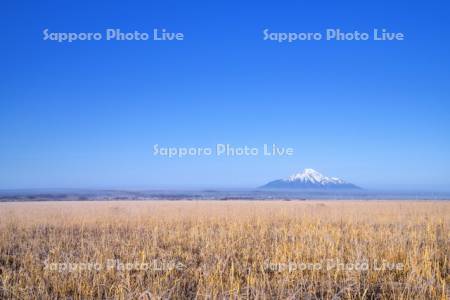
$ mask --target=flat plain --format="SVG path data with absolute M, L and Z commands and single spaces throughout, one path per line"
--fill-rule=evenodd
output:
M 56 202 L 12 202 L 0 203 L 0 299 L 218 299 L 448 299 L 450 276 L 450 201 L 108 201 Z

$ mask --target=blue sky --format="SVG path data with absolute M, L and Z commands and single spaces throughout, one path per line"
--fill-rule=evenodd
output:
M 403 188 L 450 189 L 450 35 L 449 4 L 445 1 L 414 2 L 406 1 L 379 1 L 371 3 L 350 0 L 345 3 L 297 1 L 244 3 L 240 1 L 214 2 L 137 1 L 130 3 L 115 1 L 21 1 L 10 1 L 1 8 L 0 137 L 0 188 L 73 188 L 254 187 L 308 167 L 316 169 L 329 176 L 338 176 L 367 188 Z M 296 149 L 293 157 L 193 157 L 180 159 L 152 156 L 153 144 L 177 147 L 210 147 L 218 143 L 255 146 L 274 143 Z M 405 33 L 406 40 L 393 42 L 307 41 L 288 44 L 264 41 L 262 31 L 265 27 L 274 32 L 322 32 L 328 27 L 371 32 L 374 27 Z M 53 32 L 102 32 L 107 28 L 119 28 L 123 31 L 152 31 L 155 27 L 184 33 L 186 40 L 177 42 L 131 41 L 99 41 L 62 43 L 43 41 L 42 31 L 46 28 Z

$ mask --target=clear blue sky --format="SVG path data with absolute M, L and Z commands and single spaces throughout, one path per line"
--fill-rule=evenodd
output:
M 338 176 L 365 187 L 450 188 L 450 25 L 448 1 L 372 1 L 321 2 L 299 1 L 246 3 L 242 1 L 131 1 L 9 1 L 1 3 L 0 142 L 0 188 L 67 188 L 254 187 L 310 166 L 329 176 Z M 220 158 L 214 157 L 172 159 L 152 156 L 152 145 L 181 146 L 212 146 L 217 143 L 258 146 L 269 142 L 296 149 L 293 157 Z M 401 42 L 303 42 L 279 44 L 261 40 L 264 28 L 274 31 L 322 31 L 328 28 L 365 31 L 380 28 L 406 33 L 406 40 Z M 45 27 L 54 32 L 101 32 L 108 28 L 119 28 L 125 31 L 151 31 L 154 27 L 185 33 L 185 41 L 176 43 L 95 41 L 91 42 L 57 43 L 42 40 L 42 31 Z

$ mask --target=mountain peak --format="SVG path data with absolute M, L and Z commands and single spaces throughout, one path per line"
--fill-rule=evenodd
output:
M 286 179 L 289 181 L 304 180 L 308 179 L 309 180 L 320 182 L 325 176 L 315 170 L 310 168 L 306 168 L 301 172 L 299 172 L 290 176 L 290 177 Z
M 282 188 L 289 189 L 293 188 L 318 189 L 354 189 L 358 187 L 339 178 L 335 177 L 330 177 L 326 176 L 315 170 L 311 168 L 306 168 L 302 171 L 294 174 L 285 179 L 281 179 L 270 182 L 262 187 L 267 188 Z

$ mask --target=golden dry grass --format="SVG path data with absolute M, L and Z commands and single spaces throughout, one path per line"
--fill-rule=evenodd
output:
M 223 202 L 203 201 L 149 202 L 56 202 L 34 203 L 0 203 L 0 298 L 38 299 L 59 298 L 85 299 L 96 298 L 142 299 L 229 298 L 256 299 L 449 299 L 449 230 L 450 202 L 400 201 L 231 201 Z M 116 266 L 106 268 L 112 259 L 133 264 L 123 270 Z M 377 269 L 383 262 L 399 264 L 402 269 Z M 353 263 L 367 263 L 368 269 L 350 270 Z M 83 263 L 98 263 L 99 270 L 87 268 Z M 326 265 L 339 261 L 339 266 Z

